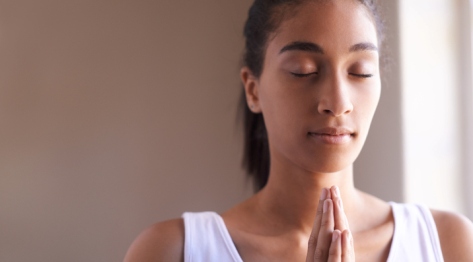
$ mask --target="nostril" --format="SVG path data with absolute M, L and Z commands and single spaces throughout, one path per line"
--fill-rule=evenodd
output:
M 327 109 L 325 109 L 322 111 L 326 114 L 331 114 L 332 113 L 331 110 Z

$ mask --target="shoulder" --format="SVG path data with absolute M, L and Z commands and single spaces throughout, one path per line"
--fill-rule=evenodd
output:
M 473 261 L 473 251 L 470 249 L 473 245 L 473 223 L 463 215 L 445 211 L 431 210 L 432 215 L 436 224 L 438 232 L 443 255 L 446 261 Z
M 158 223 L 143 231 L 134 241 L 127 252 L 124 261 L 128 262 L 174 261 L 179 262 L 184 261 L 184 224 L 183 219 L 175 219 Z

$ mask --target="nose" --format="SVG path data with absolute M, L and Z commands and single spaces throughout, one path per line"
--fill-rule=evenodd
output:
M 340 76 L 334 76 L 323 85 L 319 90 L 318 95 L 319 100 L 318 108 L 318 112 L 323 115 L 327 115 L 336 117 L 351 113 L 353 110 L 353 105 L 349 90 L 348 85 L 344 83 Z

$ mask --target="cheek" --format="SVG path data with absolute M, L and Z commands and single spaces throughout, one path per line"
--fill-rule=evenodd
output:
M 308 103 L 307 94 L 304 95 L 302 90 L 288 86 L 284 83 L 280 81 L 273 81 L 273 83 L 266 83 L 266 85 L 261 87 L 260 99 L 262 111 L 269 136 L 273 139 L 289 142 L 298 137 L 299 136 L 295 134 L 304 131 L 304 119 L 307 114 Z
M 266 120 L 266 118 L 274 118 L 273 121 L 279 121 L 279 119 L 286 121 L 294 118 L 294 115 L 300 114 L 304 106 L 300 99 L 304 97 L 301 89 L 291 85 L 290 83 L 285 83 L 283 79 L 278 79 L 277 76 L 268 80 L 264 84 L 260 86 L 260 101 L 262 110 Z
M 355 111 L 363 120 L 362 125 L 368 128 L 371 122 L 376 110 L 380 97 L 381 92 L 381 88 L 379 84 L 373 86 L 365 87 L 362 92 L 358 92 L 354 95 Z
M 300 105 L 293 103 L 294 100 L 289 97 L 283 95 L 278 92 L 271 92 L 266 95 L 262 96 L 261 107 L 267 129 L 267 131 L 273 134 L 284 134 L 290 132 L 291 127 L 297 126 L 297 118 L 294 116 L 300 115 Z M 278 137 L 281 135 L 277 135 Z
M 378 104 L 380 99 L 381 91 L 381 87 L 380 83 L 376 83 L 378 84 L 367 94 L 369 98 L 369 105 L 372 112 L 371 113 L 372 116 L 376 110 Z

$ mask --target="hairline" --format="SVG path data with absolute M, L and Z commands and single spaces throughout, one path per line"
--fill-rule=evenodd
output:
M 296 16 L 298 11 L 304 3 L 311 2 L 321 4 L 326 4 L 332 0 L 297 0 L 293 2 L 285 3 L 276 6 L 271 12 L 270 23 L 271 27 L 267 34 L 266 40 L 263 47 L 262 55 L 261 68 L 258 76 L 254 76 L 259 78 L 264 69 L 264 63 L 269 45 L 270 42 L 274 40 L 277 36 L 281 28 L 281 24 L 290 19 Z M 381 53 L 382 44 L 382 40 L 380 34 L 380 27 L 381 25 L 377 23 L 375 15 L 366 4 L 363 3 L 359 0 L 351 0 L 357 3 L 363 7 L 365 13 L 368 17 L 375 28 L 377 38 L 377 42 L 378 52 Z M 279 12 L 279 16 L 277 16 L 277 12 Z M 288 11 L 289 7 L 291 9 Z

